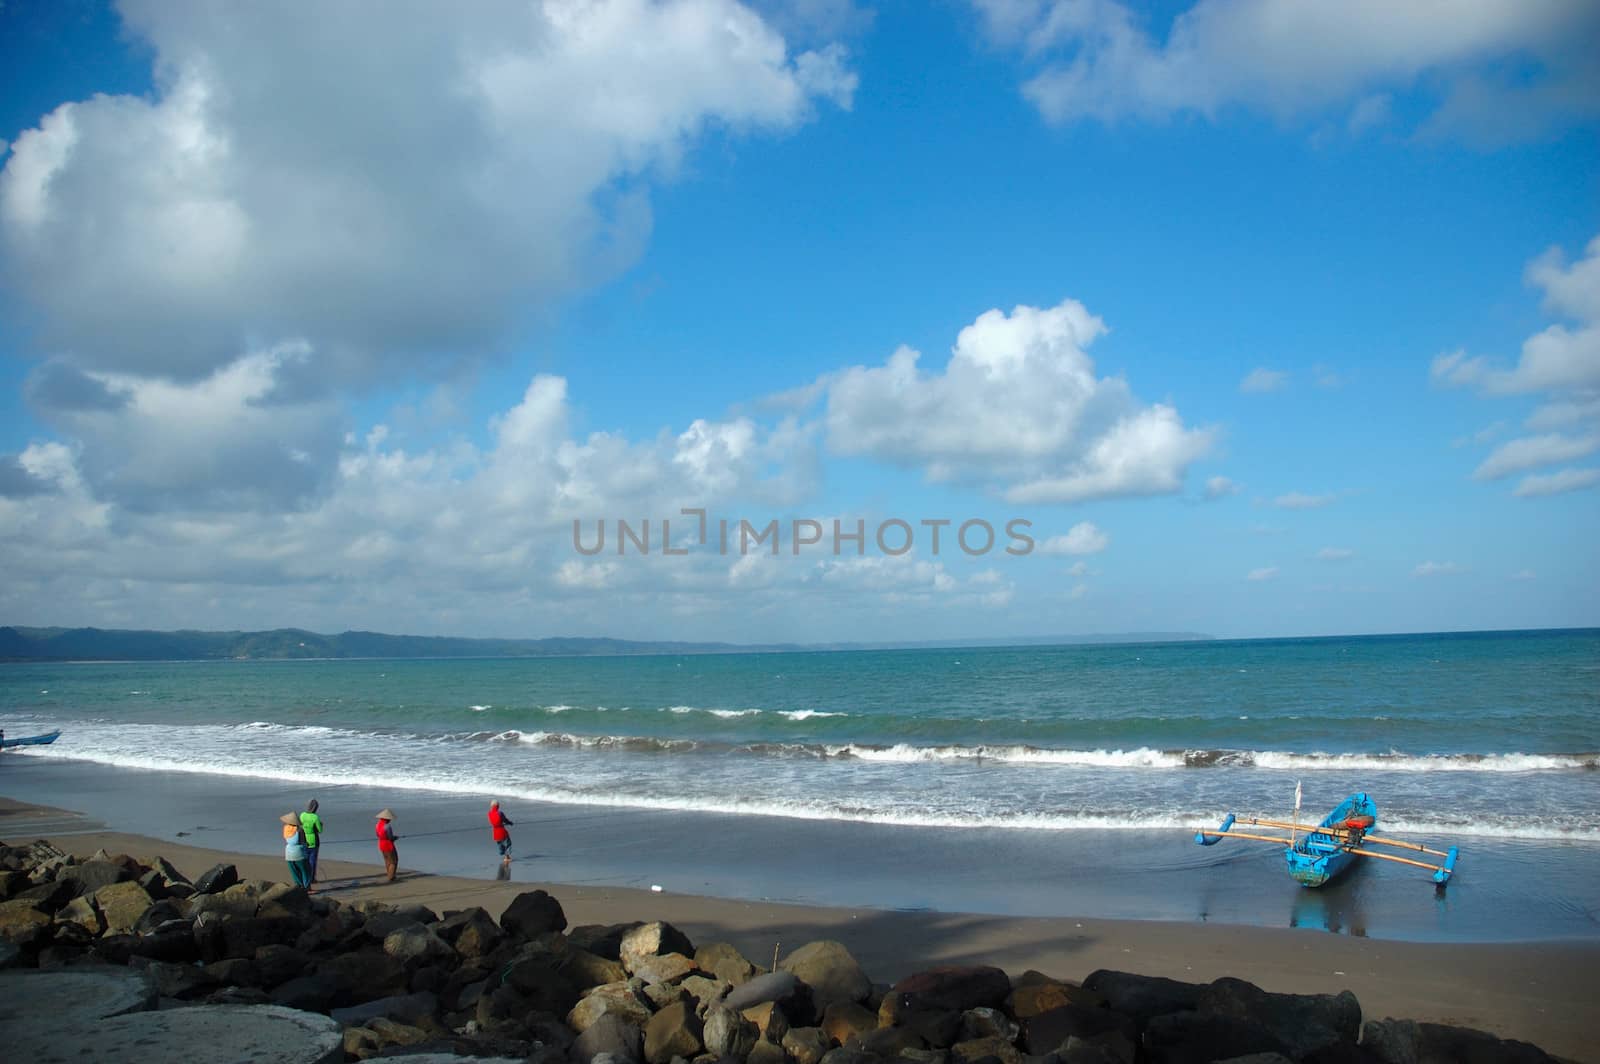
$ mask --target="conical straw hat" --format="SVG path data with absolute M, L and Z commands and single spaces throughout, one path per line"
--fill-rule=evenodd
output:
M 384 820 L 394 820 L 394 815 L 390 809 L 386 808 L 377 814 L 377 819 Z
M 286 813 L 280 817 L 280 821 L 286 825 L 297 825 L 300 823 L 298 815 L 293 813 Z

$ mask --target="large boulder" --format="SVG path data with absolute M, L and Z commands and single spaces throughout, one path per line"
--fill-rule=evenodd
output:
M 990 966 L 941 966 L 913 974 L 895 984 L 885 996 L 880 1007 L 880 1016 L 886 1026 L 899 1023 L 906 1014 L 918 1012 L 963 1012 L 971 1008 L 1000 1008 L 1011 992 L 1010 980 L 1001 969 Z
M 741 1015 L 756 1025 L 758 1033 L 762 1040 L 780 1045 L 790 1029 L 790 1024 L 787 1017 L 779 1006 L 771 1001 L 742 1010 Z
M 791 1023 L 802 1027 L 813 1026 L 817 1018 L 810 988 L 792 972 L 778 971 L 758 976 L 731 990 L 722 1003 L 739 1012 L 765 1002 L 777 1003 Z
M 291 915 L 277 915 L 227 919 L 221 922 L 223 957 L 253 957 L 262 946 L 275 944 L 290 945 L 296 941 L 302 930 L 301 922 Z
M 670 924 L 662 922 L 652 922 L 637 926 L 624 934 L 619 944 L 619 960 L 629 972 L 633 972 L 642 958 L 671 953 L 693 956 L 695 949 L 688 937 Z
M 474 958 L 486 956 L 494 951 L 505 939 L 505 934 L 484 908 L 475 907 L 446 917 L 433 927 L 436 933 L 463 958 Z
M 575 1005 L 566 1016 L 567 1025 L 581 1034 L 606 1015 L 617 1016 L 641 1029 L 647 1024 L 654 1011 L 646 998 L 633 986 L 626 982 L 617 982 L 594 988 Z
M 336 1002 L 341 1005 L 355 1004 L 383 997 L 406 993 L 409 989 L 409 975 L 403 963 L 382 952 L 368 949 L 338 954 L 322 962 L 316 970 L 332 979 L 341 989 Z
M 834 1045 L 833 1040 L 818 1027 L 792 1027 L 783 1036 L 780 1043 L 788 1057 L 796 1064 L 818 1064 Z
M 737 948 L 727 943 L 720 942 L 702 945 L 695 952 L 693 959 L 698 969 L 712 974 L 730 984 L 737 986 L 755 977 L 759 972 L 755 965 L 743 956 Z
M 104 919 L 107 933 L 128 933 L 134 929 L 146 911 L 154 904 L 154 900 L 136 881 L 121 881 L 102 887 L 92 896 Z
M 616 960 L 607 959 L 583 949 L 568 945 L 566 956 L 565 972 L 578 987 L 585 988 L 623 981 L 629 977 L 626 969 Z
M 65 906 L 72 898 L 81 894 L 74 883 L 67 879 L 57 879 L 31 886 L 18 892 L 13 900 L 29 902 L 36 908 L 49 913 L 55 913 Z
M 457 958 L 452 948 L 429 927 L 416 923 L 391 931 L 383 940 L 383 948 L 385 953 L 414 968 L 430 964 L 449 963 L 453 964 Z
M 591 1064 L 604 1054 L 618 1064 L 641 1064 L 644 1060 L 644 1038 L 641 1026 L 619 1015 L 609 1014 L 602 1016 L 582 1031 L 572 1044 L 568 1055 L 573 1064 Z
M 756 1024 L 734 1011 L 723 1006 L 713 1006 L 707 1010 L 704 1020 L 702 1038 L 706 1051 L 721 1060 L 744 1060 L 760 1038 Z
M 50 937 L 52 929 L 51 915 L 42 911 L 29 900 L 14 900 L 0 903 L 0 939 L 5 939 L 25 950 L 38 946 Z
M 1042 1055 L 1059 1050 L 1069 1038 L 1092 1039 L 1108 1031 L 1118 1031 L 1129 1043 L 1136 1043 L 1138 1034 L 1133 1018 L 1102 1008 L 1087 1008 L 1079 1005 L 1066 1004 L 1028 1018 L 1022 1023 L 1022 1045 L 1029 1054 Z
M 793 973 L 810 987 L 816 1007 L 823 1010 L 835 1002 L 864 1002 L 872 992 L 871 981 L 844 944 L 831 940 L 820 940 L 806 944 L 784 958 L 777 968 Z
M 1016 1019 L 1021 1021 L 1065 1005 L 1098 1008 L 1106 1006 L 1105 997 L 1071 983 L 1041 977 L 1026 981 L 1019 981 L 1012 992 L 1007 1011 Z
M 620 946 L 622 938 L 630 931 L 642 925 L 638 921 L 607 925 L 580 925 L 571 929 L 568 933 L 569 941 L 572 945 L 609 960 L 618 961 L 620 957 Z
M 196 894 L 201 895 L 219 893 L 239 883 L 238 871 L 234 865 L 227 863 L 220 863 L 213 866 L 193 881 L 193 886 Z
M 977 1064 L 981 1061 L 993 1059 L 1005 1064 L 1023 1064 L 1022 1054 L 1016 1047 L 1006 1040 L 995 1036 L 955 1043 L 950 1049 L 952 1064 Z
M 346 1026 L 365 1026 L 372 1020 L 380 1017 L 414 1026 L 422 1025 L 437 1013 L 439 1005 L 438 997 L 431 993 L 423 992 L 382 998 L 354 1006 L 333 1009 L 330 1013 L 332 1019 Z
M 668 953 L 660 955 L 638 958 L 631 970 L 633 975 L 649 984 L 677 984 L 697 970 L 693 961 L 681 953 Z
M 1554 1064 L 1556 1060 L 1532 1044 L 1515 1040 L 1502 1040 L 1489 1033 L 1468 1028 L 1387 1018 L 1366 1023 L 1362 1029 L 1361 1048 L 1385 1064 L 1454 1064 L 1459 1061 L 1478 1064 Z
M 72 867 L 59 876 L 57 881 L 69 885 L 76 896 L 92 895 L 107 886 L 136 879 L 124 865 L 112 861 L 100 860 L 91 860 Z
M 526 940 L 548 932 L 560 932 L 566 929 L 567 921 L 559 901 L 542 889 L 519 894 L 507 907 L 500 919 L 500 925 L 506 933 L 520 939 Z
M 836 1000 L 826 1006 L 823 1012 L 821 1027 L 832 1039 L 842 1045 L 847 1045 L 854 1039 L 867 1032 L 877 1029 L 879 1025 L 877 1014 L 854 1001 L 846 1000 Z
M 644 1042 L 644 1056 L 647 1064 L 670 1064 L 673 1057 L 694 1058 L 702 1049 L 703 1024 L 693 1009 L 686 1003 L 680 1001 L 669 1005 L 653 1015 L 645 1029 Z
M 1181 1011 L 1152 1017 L 1145 1026 L 1143 1041 L 1146 1060 L 1151 1064 L 1201 1064 L 1259 1053 L 1287 1053 L 1287 1047 L 1264 1025 L 1251 1019 L 1215 1013 Z
M 1306 995 L 1270 993 L 1244 980 L 1224 977 L 1215 981 L 1202 992 L 1198 1001 L 1198 1011 L 1252 1020 L 1265 1026 L 1288 1049 L 1289 1055 L 1298 1059 L 1324 1047 L 1339 1043 L 1355 1044 L 1360 1033 L 1361 1009 L 1355 996 L 1348 989 L 1337 995 Z
M 95 905 L 92 897 L 79 896 L 74 898 L 55 914 L 55 918 L 58 923 L 72 923 L 83 927 L 92 935 L 97 935 L 104 931 L 106 926 L 105 920 L 100 911 Z
M 1196 1009 L 1206 985 L 1183 982 L 1163 977 L 1148 976 L 1102 969 L 1094 972 L 1084 980 L 1083 988 L 1102 996 L 1111 1010 L 1131 1016 L 1141 1029 L 1155 1016 Z

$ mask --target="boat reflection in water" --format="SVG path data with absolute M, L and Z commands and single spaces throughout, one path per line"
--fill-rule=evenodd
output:
M 1367 921 L 1362 905 L 1362 882 L 1366 878 L 1363 866 L 1358 866 L 1348 873 L 1339 884 L 1315 890 L 1298 890 L 1293 893 L 1288 923 L 1289 927 L 1318 929 L 1333 933 L 1365 938 L 1367 934 Z

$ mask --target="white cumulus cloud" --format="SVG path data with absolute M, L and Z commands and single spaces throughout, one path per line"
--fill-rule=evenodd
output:
M 1106 549 L 1110 541 L 1109 536 L 1091 522 L 1080 522 L 1072 527 L 1067 534 L 1051 537 L 1039 544 L 1038 550 L 1045 554 L 1087 555 L 1098 553 Z
M 1103 322 L 1070 298 L 1054 307 L 987 311 L 961 331 L 943 371 L 923 371 L 918 351 L 901 346 L 882 367 L 855 366 L 831 375 L 827 387 L 827 443 L 837 453 L 868 456 L 923 469 L 932 480 L 976 481 L 997 489 L 1009 502 L 1061 503 L 1101 497 L 1176 493 L 1189 465 L 1211 448 L 1212 432 L 1185 427 L 1176 409 L 1166 404 L 1141 405 L 1122 378 L 1099 378 L 1086 348 L 1106 331 Z
M 1277 508 L 1294 510 L 1313 509 L 1325 507 L 1334 501 L 1335 496 L 1328 494 L 1317 495 L 1299 492 L 1289 492 L 1275 497 L 1271 504 Z
M 1274 579 L 1279 573 L 1279 568 L 1275 566 L 1268 566 L 1254 569 L 1249 572 L 1246 577 L 1247 581 L 1256 582 L 1262 582 Z
M 1238 390 L 1247 394 L 1259 394 L 1281 391 L 1288 385 L 1288 373 L 1281 371 L 1259 367 L 1254 369 L 1241 380 Z
M 1438 562 L 1430 560 L 1419 564 L 1413 570 L 1413 577 L 1429 577 L 1458 574 L 1464 572 L 1464 568 L 1452 561 Z
M 1600 10 L 1585 0 L 1524 4 L 1515 0 L 1476 0 L 1452 4 L 1399 4 L 1370 0 L 1330 4 L 1291 0 L 1199 0 L 1177 13 L 1162 35 L 1143 8 L 1116 0 L 974 0 L 992 40 L 1017 48 L 1033 71 L 1022 91 L 1048 121 L 1154 119 L 1188 111 L 1212 118 L 1235 106 L 1261 111 L 1286 119 L 1317 112 L 1348 112 L 1344 122 L 1353 135 L 1392 120 L 1392 94 L 1430 88 L 1428 129 L 1491 140 L 1537 135 L 1561 123 L 1600 114 L 1600 79 L 1591 59 L 1600 36 Z

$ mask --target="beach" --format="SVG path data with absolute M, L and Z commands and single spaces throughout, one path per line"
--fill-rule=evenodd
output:
M 433 823 L 422 807 L 397 817 L 402 873 L 396 883 L 385 883 L 371 846 L 324 850 L 321 890 L 339 901 L 419 902 L 438 912 L 480 905 L 496 917 L 518 893 L 545 888 L 560 900 L 571 925 L 663 920 L 681 928 L 695 943 L 726 941 L 762 965 L 812 940 L 833 939 L 844 943 L 874 981 L 889 982 L 938 964 L 993 964 L 1015 977 L 1030 969 L 1075 981 L 1103 968 L 1201 983 L 1231 975 L 1280 993 L 1355 993 L 1368 1019 L 1392 1016 L 1465 1026 L 1533 1043 L 1572 1060 L 1597 1060 L 1592 1002 L 1600 993 L 1600 939 L 1483 942 L 1395 941 L 1301 928 L 1277 928 L 1194 921 L 1019 916 L 945 911 L 901 911 L 869 906 L 823 906 L 710 896 L 690 890 L 542 880 L 538 860 L 515 862 L 508 881 L 497 881 L 486 823 L 477 841 L 482 854 L 478 876 L 426 871 L 410 858 L 437 852 L 423 841 L 447 836 L 405 837 L 405 821 Z M 270 844 L 242 846 L 270 839 L 272 819 L 288 796 L 257 786 L 206 809 L 210 821 L 225 821 L 233 803 L 255 806 L 264 825 L 259 832 L 223 826 L 178 838 L 172 819 L 143 831 L 113 830 L 106 818 L 77 810 L 64 792 L 55 803 L 0 801 L 0 838 L 12 844 L 43 837 L 67 852 L 86 856 L 97 851 L 166 857 L 191 878 L 220 861 L 234 863 L 243 877 L 285 881 L 287 869 Z M 366 812 L 324 799 L 331 837 L 343 834 L 352 818 L 369 829 Z M 31 771 L 17 772 L 19 758 L 6 766 L 0 792 L 27 775 L 34 795 L 47 782 Z M 839 878 L 850 876 L 849 854 L 817 855 Z

